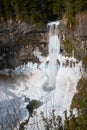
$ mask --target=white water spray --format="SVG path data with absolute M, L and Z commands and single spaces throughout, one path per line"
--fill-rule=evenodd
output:
M 56 82 L 57 68 L 57 63 L 58 55 L 60 51 L 60 42 L 58 36 L 58 28 L 59 22 L 52 22 L 48 24 L 49 28 L 49 87 L 54 88 Z

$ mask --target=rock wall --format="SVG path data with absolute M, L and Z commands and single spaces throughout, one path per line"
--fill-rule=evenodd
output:
M 31 25 L 23 23 L 15 23 L 17 22 L 11 23 L 5 23 L 5 22 L 2 24 L 0 24 L 0 69 L 7 68 L 14 68 L 19 65 L 30 60 L 30 61 L 39 62 L 33 55 L 33 51 L 34 51 L 36 47 L 40 47 L 39 48 L 44 56 L 45 55 L 48 53 L 48 31 L 46 26 L 42 26 L 38 27 L 34 25 Z M 75 24 L 74 28 L 67 28 L 66 19 L 64 19 L 60 21 L 59 30 L 59 34 L 61 45 L 62 50 L 64 50 L 64 54 L 71 55 L 72 55 L 72 50 L 74 50 L 74 56 L 80 60 L 83 60 L 83 64 L 85 69 L 87 66 L 87 13 L 85 12 L 86 13 L 81 13 L 77 15 L 76 14 L 75 21 L 76 24 Z
M 86 67 L 87 67 L 87 12 L 82 12 L 84 13 L 80 13 L 76 15 L 75 20 L 75 24 L 73 28 L 67 28 L 67 24 L 66 19 L 61 20 L 60 27 L 59 25 L 60 34 L 59 32 L 60 36 L 61 44 L 63 48 L 68 55 L 72 55 L 72 50 L 74 50 L 74 54 L 77 59 L 78 57 L 78 59 L 83 61 L 83 66 Z
M 35 25 L 31 25 L 23 23 L 19 24 L 20 23 L 4 23 L 0 25 L 0 69 L 9 68 L 14 68 L 19 65 L 24 63 L 25 62 L 30 61 L 28 60 L 35 62 L 39 62 L 38 59 L 35 58 L 33 54 L 33 52 L 37 46 L 41 50 L 44 55 L 47 53 L 47 46 L 48 37 L 47 28 L 45 27 L 36 27 Z

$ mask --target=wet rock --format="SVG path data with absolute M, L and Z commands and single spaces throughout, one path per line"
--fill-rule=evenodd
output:
M 31 101 L 30 101 L 28 105 L 26 107 L 28 110 L 31 117 L 35 108 L 36 109 L 40 107 L 43 103 L 41 101 L 37 100 L 33 100 Z

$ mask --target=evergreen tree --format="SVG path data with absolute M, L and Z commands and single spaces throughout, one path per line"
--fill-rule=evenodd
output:
M 74 23 L 73 19 L 75 15 L 81 11 L 87 10 L 87 0 L 60 0 L 62 1 L 58 0 L 0 0 L 0 19 L 8 20 L 9 19 L 13 19 L 13 18 L 17 20 L 18 21 L 27 21 L 31 23 L 46 23 L 50 20 L 56 20 L 57 18 L 61 19 L 64 15 L 66 12 L 66 16 L 68 20 L 68 25 L 70 26 L 74 24 Z
M 5 13 L 3 0 L 0 0 L 0 21 L 6 20 L 5 19 Z
M 87 10 L 87 0 L 77 0 L 74 2 L 75 6 L 75 13 L 77 13 L 81 11 Z
M 60 19 L 62 17 L 65 10 L 64 0 L 59 1 L 61 0 L 54 0 L 53 3 L 53 13 L 56 14 Z
M 9 19 L 11 19 L 13 18 L 13 9 L 11 4 L 11 0 L 3 0 L 4 8 L 5 13 L 7 21 Z

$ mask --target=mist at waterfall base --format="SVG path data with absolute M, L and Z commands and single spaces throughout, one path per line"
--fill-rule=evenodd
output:
M 41 62 L 38 67 L 38 64 L 36 63 L 28 62 L 28 64 L 20 66 L 16 68 L 15 67 L 15 72 L 14 72 L 16 76 L 17 77 L 22 74 L 24 75 L 24 78 L 20 76 L 19 78 L 16 78 L 16 82 L 14 79 L 14 83 L 6 81 L 7 82 L 1 81 L 0 82 L 0 101 L 3 102 L 3 106 L 6 107 L 8 102 L 10 102 L 6 100 L 12 99 L 13 100 L 14 98 L 21 97 L 21 108 L 22 110 L 21 121 L 28 117 L 28 112 L 26 108 L 26 104 L 24 101 L 24 97 L 26 97 L 30 99 L 30 100 L 34 100 L 33 99 L 41 101 L 44 104 L 36 110 L 36 114 L 31 117 L 28 124 L 27 129 L 34 130 L 32 129 L 38 130 L 37 126 L 33 125 L 34 126 L 28 125 L 41 120 L 41 111 L 44 112 L 45 116 L 48 117 L 54 108 L 57 114 L 63 117 L 64 110 L 65 111 L 66 109 L 68 114 L 69 114 L 70 104 L 71 106 L 72 99 L 74 95 L 77 91 L 76 87 L 78 82 L 81 77 L 82 71 L 81 73 L 82 62 L 76 63 L 76 59 L 73 57 L 66 57 L 61 54 L 59 54 L 60 50 L 60 42 L 58 36 L 58 28 L 59 22 L 53 22 L 48 24 L 49 28 L 49 53 L 48 57 L 42 57 L 40 52 L 38 48 L 37 47 L 33 53 Z M 43 127 L 43 123 L 40 123 L 39 126 L 41 128 Z M 6 92 L 5 88 L 7 88 L 9 91 Z M 68 63 L 66 66 L 66 61 L 68 61 Z M 58 64 L 58 60 L 59 62 L 61 64 Z M 8 105 L 9 109 L 11 108 Z

